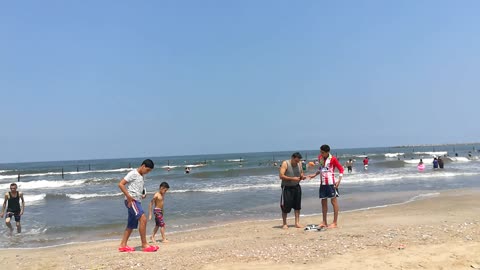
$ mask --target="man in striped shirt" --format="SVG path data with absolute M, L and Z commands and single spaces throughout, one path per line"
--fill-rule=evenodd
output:
M 344 169 L 336 157 L 332 156 L 330 153 L 330 147 L 327 145 L 322 145 L 320 149 L 320 154 L 318 157 L 320 166 L 316 173 L 308 177 L 313 178 L 320 174 L 320 183 L 319 196 L 321 200 L 322 205 L 322 209 L 323 221 L 319 226 L 321 228 L 337 228 L 337 223 L 339 208 L 338 204 L 337 197 L 339 197 L 338 191 L 338 187 L 343 177 Z M 334 209 L 334 218 L 333 222 L 328 227 L 327 221 L 328 203 L 327 199 L 330 198 L 332 205 Z M 338 179 L 339 180 L 335 179 L 334 171 L 336 167 L 340 173 Z

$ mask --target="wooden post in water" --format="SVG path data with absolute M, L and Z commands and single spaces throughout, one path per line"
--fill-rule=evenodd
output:
M 62 179 L 64 179 L 64 168 L 62 166 Z
M 91 169 L 91 165 L 89 163 L 89 170 L 88 168 L 89 172 Z
M 79 166 L 77 166 L 77 172 L 79 172 Z
M 131 163 L 129 163 L 129 168 L 131 168 Z

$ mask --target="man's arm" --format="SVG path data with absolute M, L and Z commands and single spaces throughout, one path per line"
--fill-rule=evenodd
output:
M 339 171 L 339 177 L 338 181 L 335 182 L 335 188 L 338 188 L 343 177 L 344 169 L 338 160 L 336 160 L 335 166 Z
M 122 179 L 119 183 L 118 185 L 123 194 L 126 196 L 127 200 L 127 206 L 130 208 L 132 204 L 133 199 L 134 200 L 128 192 L 127 187 L 126 189 L 126 185 L 128 182 L 124 179 Z
M 290 177 L 285 175 L 285 173 L 288 167 L 287 166 L 287 162 L 285 161 L 281 164 L 279 176 L 281 180 L 290 181 L 301 181 L 301 177 Z
M 7 204 L 8 198 L 8 194 L 5 194 L 4 202 L 3 205 L 2 210 L 0 214 L 0 218 L 4 218 L 3 217 Z
M 25 207 L 24 197 L 23 196 L 23 192 L 19 192 L 19 196 L 22 202 L 21 210 L 20 215 L 23 215 Z

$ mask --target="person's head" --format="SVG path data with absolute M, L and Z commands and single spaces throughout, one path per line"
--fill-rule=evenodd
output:
M 160 194 L 164 195 L 168 190 L 170 188 L 168 183 L 166 182 L 162 182 L 159 187 L 159 190 Z
M 291 159 L 291 163 L 294 165 L 300 162 L 301 162 L 302 156 L 299 152 L 296 152 L 292 154 Z
M 322 157 L 327 158 L 329 156 L 330 152 L 330 147 L 327 145 L 322 145 L 320 148 L 320 153 Z
M 11 191 L 16 192 L 17 190 L 17 184 L 15 183 L 11 183 L 10 188 Z
M 349 162 L 352 162 L 352 159 L 349 159 Z
M 147 174 L 153 170 L 154 166 L 154 164 L 152 160 L 151 159 L 147 159 L 143 161 L 141 165 L 138 169 L 138 171 L 142 176 Z
M 423 163 L 423 161 L 424 160 L 420 159 L 420 162 Z

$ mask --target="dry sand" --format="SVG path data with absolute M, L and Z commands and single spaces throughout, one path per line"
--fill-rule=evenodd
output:
M 438 197 L 421 200 L 406 204 L 346 213 L 340 213 L 339 228 L 320 232 L 309 232 L 291 227 L 287 230 L 280 229 L 281 221 L 266 221 L 244 222 L 190 232 L 172 234 L 168 235 L 170 243 L 160 245 L 160 250 L 155 253 L 144 253 L 139 250 L 139 238 L 132 239 L 128 244 L 137 246 L 137 251 L 130 253 L 121 253 L 116 250 L 120 240 L 68 245 L 39 249 L 9 249 L 0 251 L 0 264 L 2 269 L 30 269 L 216 269 L 330 269 L 471 269 L 480 268 L 480 191 L 447 191 Z M 301 224 L 319 223 L 321 217 L 302 217 Z

